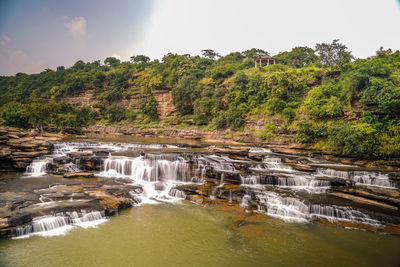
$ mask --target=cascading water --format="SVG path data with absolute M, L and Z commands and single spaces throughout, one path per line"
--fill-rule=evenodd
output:
M 344 179 L 348 179 L 354 181 L 358 185 L 363 185 L 380 187 L 387 188 L 397 188 L 396 183 L 390 181 L 389 176 L 386 174 L 378 172 L 364 171 L 340 171 L 332 169 L 327 169 L 319 168 L 316 175 L 318 177 L 331 177 Z
M 199 166 L 192 166 L 182 157 L 172 154 L 166 154 L 156 155 L 150 154 L 145 156 L 140 156 L 135 158 L 115 156 L 110 156 L 104 160 L 104 170 L 98 175 L 104 177 L 127 178 L 131 179 L 134 184 L 141 185 L 143 189 L 141 196 L 141 203 L 158 203 L 158 201 L 173 201 L 184 198 L 184 193 L 172 188 L 175 185 L 185 183 L 191 183 L 194 179 L 196 183 L 199 178 L 191 174 L 197 172 L 200 177 L 204 175 L 202 170 L 199 170 Z
M 263 192 L 265 193 L 256 194 L 260 205 L 259 210 L 273 217 L 277 217 L 287 221 L 302 222 L 307 222 L 315 217 L 324 218 L 330 221 L 346 221 L 372 225 L 377 226 L 381 226 L 378 221 L 371 218 L 367 215 L 358 210 L 353 209 L 349 207 L 335 205 L 331 206 L 312 204 L 307 204 L 301 200 L 291 197 L 283 197 L 273 192 Z
M 268 149 L 251 148 L 249 152 L 262 154 L 263 160 L 259 162 L 241 157 L 241 161 L 222 155 L 186 153 L 154 152 L 154 149 L 177 148 L 173 146 L 153 144 L 96 143 L 90 142 L 68 142 L 54 144 L 53 154 L 41 160 L 35 160 L 27 169 L 27 173 L 32 176 L 40 176 L 46 174 L 46 166 L 54 161 L 63 162 L 62 172 L 75 172 L 79 171 L 77 159 L 72 162 L 70 153 L 77 152 L 92 154 L 99 153 L 101 157 L 101 171 L 95 174 L 102 177 L 117 178 L 124 178 L 123 183 L 138 185 L 137 189 L 128 192 L 132 202 L 142 204 L 146 203 L 175 202 L 186 198 L 185 192 L 178 189 L 180 185 L 190 183 L 202 183 L 206 181 L 206 174 L 213 173 L 207 179 L 213 178 L 215 187 L 207 191 L 211 198 L 219 197 L 224 198 L 231 202 L 239 196 L 230 189 L 226 192 L 225 183 L 240 182 L 246 192 L 242 199 L 241 206 L 245 207 L 258 205 L 258 210 L 272 216 L 290 221 L 305 222 L 317 218 L 323 218 L 333 221 L 348 221 L 378 225 L 378 222 L 360 211 L 348 207 L 333 205 L 317 205 L 301 199 L 310 199 L 304 193 L 315 194 L 327 192 L 337 179 L 351 180 L 357 184 L 389 188 L 397 188 L 397 184 L 391 181 L 388 174 L 381 172 L 361 171 L 352 165 L 350 171 L 343 170 L 344 165 L 302 157 L 295 159 L 302 162 L 306 161 L 311 166 L 316 166 L 310 172 L 300 171 L 294 165 L 289 166 L 283 154 L 275 153 Z M 20 235 L 28 235 L 54 229 L 70 228 L 74 225 L 80 225 L 84 228 L 85 223 L 96 220 L 82 213 L 70 213 L 35 219 L 33 223 L 20 230 Z M 52 199 L 43 193 L 39 199 L 45 204 L 52 203 Z M 143 149 L 146 153 L 137 153 Z M 62 157 L 67 158 L 64 162 Z M 151 152 L 145 151 L 149 148 Z
M 26 174 L 33 177 L 37 177 L 42 176 L 46 174 L 46 167 L 49 162 L 49 160 L 48 159 L 44 159 L 42 160 L 36 160 L 31 163 L 26 169 Z
M 74 212 L 59 213 L 52 216 L 51 215 L 39 217 L 33 219 L 31 224 L 16 229 L 14 234 L 16 238 L 25 238 L 34 235 L 47 236 L 51 236 L 64 235 L 75 226 L 83 227 L 84 228 L 95 227 L 107 221 L 103 211 L 96 211 L 88 212 L 84 211 L 78 212 L 74 211 Z

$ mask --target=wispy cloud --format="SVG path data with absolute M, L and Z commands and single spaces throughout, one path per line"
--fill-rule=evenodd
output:
M 7 43 L 11 42 L 11 38 L 6 35 L 2 35 L 0 38 L 0 46 L 6 46 Z
M 87 22 L 85 18 L 81 16 L 73 18 L 68 22 L 64 24 L 65 26 L 68 30 L 70 35 L 75 37 L 84 36 L 86 35 Z

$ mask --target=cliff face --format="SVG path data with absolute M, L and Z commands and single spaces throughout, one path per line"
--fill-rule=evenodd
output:
M 168 116 L 174 115 L 176 113 L 176 109 L 173 103 L 172 95 L 170 90 L 164 89 L 159 90 L 152 90 L 152 93 L 155 99 L 158 103 L 158 114 L 160 118 L 164 118 Z M 59 99 L 59 101 L 63 101 L 71 103 L 73 106 L 80 107 L 86 105 L 93 107 L 94 103 L 98 102 L 93 95 L 92 90 L 87 90 L 81 94 L 74 97 L 64 98 Z M 123 99 L 114 103 L 125 108 L 130 108 L 132 104 L 136 103 L 141 103 L 146 100 L 147 97 L 139 94 L 137 94 L 128 99 Z
M 158 103 L 158 107 L 157 112 L 160 118 L 164 118 L 168 116 L 174 115 L 176 113 L 176 109 L 173 103 L 172 95 L 170 90 L 152 90 L 153 95 L 155 99 Z

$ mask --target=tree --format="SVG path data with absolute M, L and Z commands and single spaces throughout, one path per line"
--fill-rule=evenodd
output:
M 157 110 L 158 106 L 158 102 L 155 99 L 153 95 L 150 91 L 149 94 L 149 95 L 145 102 L 140 105 L 140 108 L 143 114 L 149 118 L 152 119 L 157 119 L 158 117 Z
M 339 65 L 350 62 L 353 57 L 350 51 L 347 50 L 347 46 L 343 44 L 339 43 L 339 39 L 334 39 L 331 44 L 327 43 L 316 44 L 316 50 L 320 58 L 319 59 L 320 63 L 324 65 Z
M 119 65 L 120 64 L 120 60 L 114 57 L 108 57 L 104 60 L 104 64 L 105 64 L 111 67 L 115 67 Z
M 242 53 L 245 57 L 245 58 L 249 60 L 253 60 L 257 58 L 264 57 L 268 57 L 271 55 L 266 51 L 262 50 L 262 49 L 253 48 L 248 50 L 242 52 Z
M 137 64 L 148 63 L 150 60 L 150 58 L 144 55 L 135 55 L 137 56 L 133 56 L 129 59 L 133 62 Z
M 194 75 L 187 75 L 180 79 L 178 83 L 172 90 L 172 94 L 173 102 L 178 111 L 183 115 L 189 114 L 193 114 L 193 104 L 195 100 L 199 97 L 201 90 L 198 84 L 198 81 Z
M 214 60 L 218 57 L 219 57 L 221 56 L 217 53 L 213 51 L 215 50 L 209 49 L 206 49 L 202 50 L 202 53 L 203 57 L 208 58 L 212 60 Z
M 289 52 L 282 52 L 275 56 L 276 59 L 278 63 L 280 63 L 294 67 L 299 68 L 317 62 L 318 58 L 318 57 L 313 49 L 308 47 L 295 47 Z

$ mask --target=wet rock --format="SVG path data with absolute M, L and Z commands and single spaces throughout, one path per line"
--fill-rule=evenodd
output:
M 315 172 L 316 170 L 317 169 L 307 164 L 290 163 L 285 163 L 290 166 L 294 169 L 299 171 L 308 172 Z
M 216 147 L 208 150 L 212 153 L 230 154 L 234 155 L 247 156 L 249 152 L 249 148 L 242 148 L 224 147 Z
M 161 183 L 157 183 L 154 185 L 154 189 L 160 191 L 165 190 L 166 186 L 165 188 L 165 184 Z
M 104 208 L 106 215 L 113 215 L 117 213 L 121 210 L 132 206 L 132 203 L 128 198 L 124 197 L 120 197 L 114 196 L 103 191 L 97 190 L 96 191 L 92 191 L 88 192 L 89 195 L 96 198 Z
M 260 161 L 261 163 L 262 159 L 263 161 L 264 155 L 257 153 L 248 153 L 248 158 L 256 161 Z
M 16 226 L 24 224 L 29 222 L 32 220 L 32 216 L 31 214 L 27 212 L 22 212 L 24 213 L 17 214 L 8 219 L 8 222 L 9 226 Z
M 48 137 L 30 136 L 27 131 L 17 129 L 9 127 L 0 127 L 0 171 L 19 171 L 25 169 L 34 158 L 50 153 L 51 147 L 52 146 L 51 141 L 60 140 L 56 137 Z
M 65 164 L 71 162 L 71 158 L 70 158 L 66 156 L 60 156 L 62 157 L 57 157 L 53 159 L 53 163 L 58 165 L 63 164 Z
M 64 173 L 64 178 L 93 178 L 94 176 L 95 175 L 91 172 L 77 172 L 75 173 Z

